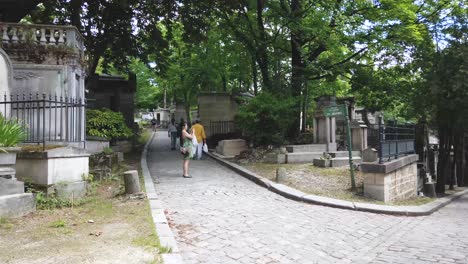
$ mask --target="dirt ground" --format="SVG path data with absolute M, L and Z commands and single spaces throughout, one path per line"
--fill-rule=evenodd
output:
M 50 210 L 39 210 L 24 217 L 13 219 L 0 218 L 0 263 L 16 264 L 77 263 L 162 263 L 159 252 L 164 249 L 160 247 L 151 216 L 148 200 L 144 198 L 140 199 L 132 199 L 122 194 L 122 176 L 118 176 L 95 183 L 95 191 L 84 204 L 70 208 L 65 208 Z M 126 161 L 128 168 L 135 168 L 139 161 L 139 152 L 131 154 Z
M 358 202 L 365 202 L 382 204 L 383 202 L 367 198 L 363 196 L 363 175 L 358 171 L 355 172 L 356 191 L 351 191 L 351 181 L 350 172 L 348 167 L 336 168 L 324 168 L 316 167 L 310 164 L 280 164 L 250 163 L 243 166 L 259 175 L 274 181 L 276 176 L 276 169 L 283 166 L 286 170 L 287 180 L 283 183 L 306 193 L 311 194 L 346 200 Z M 420 197 L 404 202 L 399 202 L 392 205 L 417 205 L 426 203 L 434 200 L 426 197 Z

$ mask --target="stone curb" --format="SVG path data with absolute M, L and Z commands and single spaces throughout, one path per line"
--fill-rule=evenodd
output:
M 161 200 L 158 198 L 150 172 L 147 163 L 147 157 L 148 147 L 151 143 L 155 135 L 154 131 L 151 137 L 146 143 L 142 153 L 141 162 L 142 173 L 143 173 L 146 191 L 150 206 L 152 218 L 155 225 L 156 231 L 160 241 L 161 246 L 167 247 L 171 249 L 171 253 L 161 254 L 163 260 L 165 264 L 184 264 L 182 257 L 179 253 L 180 252 L 177 246 L 177 243 L 174 236 L 172 231 L 168 223 Z
M 289 199 L 300 201 L 307 203 L 343 209 L 381 214 L 411 216 L 425 216 L 433 213 L 458 198 L 468 193 L 468 189 L 446 197 L 440 198 L 432 202 L 419 206 L 398 206 L 382 205 L 366 203 L 353 202 L 337 199 L 314 195 L 306 194 L 300 191 L 285 185 L 276 183 L 258 175 L 232 162 L 225 160 L 210 152 L 206 154 L 221 164 L 231 169 L 246 178 L 269 190 Z

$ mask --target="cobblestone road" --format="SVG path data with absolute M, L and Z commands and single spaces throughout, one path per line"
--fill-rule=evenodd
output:
M 168 218 L 172 225 L 182 255 L 187 263 L 385 263 L 468 263 L 468 196 L 466 195 L 430 216 L 424 217 L 400 217 L 343 210 L 301 203 L 284 198 L 261 187 L 209 159 L 200 161 L 191 161 L 190 168 L 191 179 L 182 178 L 181 157 L 178 151 L 169 151 L 169 139 L 166 132 L 158 132 L 150 147 L 148 158 L 148 164 L 159 196 L 168 212 Z

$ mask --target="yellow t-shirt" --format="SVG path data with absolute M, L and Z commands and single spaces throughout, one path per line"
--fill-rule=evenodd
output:
M 201 124 L 198 123 L 194 125 L 193 124 L 192 129 L 194 129 L 196 138 L 197 138 L 197 142 L 199 142 L 200 143 L 204 141 L 202 140 L 207 138 L 206 137 L 205 133 L 204 128 Z

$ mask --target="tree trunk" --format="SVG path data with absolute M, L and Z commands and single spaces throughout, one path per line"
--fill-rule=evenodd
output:
M 439 146 L 439 160 L 437 166 L 437 173 L 436 192 L 440 194 L 445 194 L 446 172 L 448 157 L 447 153 L 448 137 L 448 130 L 445 126 L 441 125 L 439 125 L 439 135 L 440 139 Z
M 257 73 L 256 62 L 254 57 L 252 57 L 251 61 L 252 77 L 253 79 L 254 93 L 255 97 L 258 93 L 258 78 Z
M 451 149 L 450 147 L 449 152 L 450 167 L 449 182 L 449 190 L 454 190 L 455 178 L 455 172 L 457 155 L 456 154 L 456 149 L 454 150 L 454 154 L 452 157 L 451 153 Z M 455 137 L 456 136 L 451 136 L 450 145 L 451 146 L 456 144 Z
M 81 11 L 83 10 L 82 6 L 83 4 L 83 0 L 71 0 L 70 4 L 71 20 L 71 25 L 75 26 L 77 29 L 81 31 L 82 30 L 81 15 Z
M 455 158 L 456 166 L 456 172 L 457 186 L 461 187 L 465 185 L 464 182 L 465 159 L 465 150 L 464 152 L 465 147 L 465 143 L 463 129 L 462 131 L 458 131 L 455 138 L 456 139 L 455 146 L 455 154 L 456 160 Z
M 302 58 L 301 53 L 302 38 L 300 32 L 294 29 L 297 27 L 291 27 L 291 64 L 292 68 L 291 77 L 291 95 L 296 99 L 300 98 L 303 86 L 303 79 L 304 74 L 303 67 L 303 62 Z M 293 119 L 288 130 L 288 135 L 289 139 L 295 139 L 299 134 L 300 122 L 301 104 L 301 100 L 297 100 L 295 105 L 293 109 L 292 108 Z M 301 11 L 300 0 L 292 0 L 291 5 L 291 19 L 294 20 L 296 24 L 300 24 L 301 15 Z
M 269 74 L 269 64 L 267 48 L 267 43 L 266 36 L 263 19 L 264 0 L 257 0 L 257 25 L 259 32 L 259 38 L 258 49 L 256 55 L 257 62 L 259 66 L 263 81 L 263 87 L 265 90 L 272 91 L 272 86 Z

